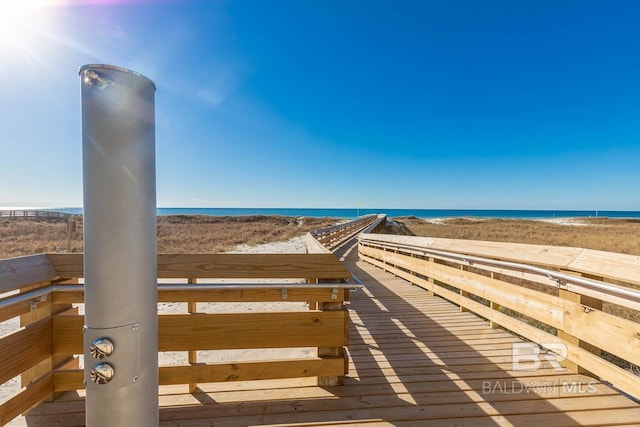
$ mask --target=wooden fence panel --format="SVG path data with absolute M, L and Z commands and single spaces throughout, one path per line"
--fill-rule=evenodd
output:
M 18 375 L 42 361 L 51 356 L 52 352 L 52 323 L 51 319 L 46 319 L 5 336 L 0 341 L 0 385 Z
M 343 346 L 345 342 L 344 333 L 344 312 L 309 312 L 241 313 L 165 315 L 159 316 L 159 351 L 178 351 L 269 348 L 309 347 L 327 346 L 332 347 Z M 53 349 L 55 354 L 82 354 L 82 327 L 84 323 L 84 316 L 60 316 L 54 318 L 53 327 L 54 332 Z

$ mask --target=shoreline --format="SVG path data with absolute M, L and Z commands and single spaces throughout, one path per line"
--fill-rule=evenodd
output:
M 563 217 L 541 218 L 512 218 L 466 217 L 447 217 L 433 218 L 415 217 L 418 219 L 430 224 L 447 225 L 450 223 L 458 221 L 483 222 L 498 220 L 525 221 L 539 221 L 558 225 L 575 226 L 590 226 L 595 225 L 588 223 L 592 220 L 632 220 L 637 218 L 620 218 L 598 217 Z M 393 220 L 394 218 L 389 219 Z

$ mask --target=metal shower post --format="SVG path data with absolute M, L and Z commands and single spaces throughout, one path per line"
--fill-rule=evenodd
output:
M 86 384 L 86 423 L 88 427 L 125 426 L 158 426 L 158 357 L 156 216 L 154 83 L 139 73 L 110 65 L 94 64 L 82 66 L 79 71 L 81 80 L 83 160 L 85 316 L 84 337 L 84 373 Z

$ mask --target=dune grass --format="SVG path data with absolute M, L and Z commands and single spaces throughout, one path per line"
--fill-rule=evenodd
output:
M 561 246 L 576 247 L 636 255 L 640 255 L 640 219 L 582 218 L 567 220 L 577 225 L 568 225 L 540 220 L 493 219 L 469 218 L 456 218 L 444 220 L 440 223 L 430 222 L 414 217 L 392 218 L 397 225 L 391 225 L 391 233 L 431 237 L 493 241 Z
M 158 252 L 163 253 L 216 253 L 233 249 L 236 245 L 243 244 L 253 245 L 263 243 L 287 240 L 294 237 L 303 235 L 312 230 L 333 225 L 338 221 L 334 218 L 301 218 L 281 216 L 223 216 L 219 217 L 191 215 L 158 216 Z M 0 258 L 8 258 L 46 252 L 67 252 L 70 242 L 70 252 L 83 252 L 82 216 L 76 216 L 77 230 L 72 239 L 68 241 L 68 224 L 66 219 L 39 219 L 3 218 L 0 222 Z
M 458 218 L 445 220 L 441 223 L 431 223 L 415 217 L 392 218 L 388 229 L 390 233 L 434 237 L 496 241 L 578 247 L 636 255 L 640 255 L 640 219 L 581 218 L 573 221 L 584 225 L 563 225 L 545 221 L 530 220 Z M 240 244 L 252 245 L 276 241 L 284 241 L 312 230 L 333 225 L 338 221 L 332 218 L 301 218 L 281 216 L 223 216 L 174 215 L 158 217 L 158 250 L 164 253 L 213 253 L 229 250 Z M 38 219 L 4 218 L 0 221 L 0 258 L 5 258 L 45 252 L 66 252 L 68 243 L 67 236 L 67 221 L 63 219 Z M 82 216 L 76 216 L 77 230 L 70 246 L 70 252 L 82 252 Z

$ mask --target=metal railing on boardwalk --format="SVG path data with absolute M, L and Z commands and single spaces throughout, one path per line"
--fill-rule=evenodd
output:
M 535 351 L 556 353 L 557 359 L 571 371 L 589 374 L 602 379 L 635 398 L 640 398 L 640 376 L 636 375 L 640 360 L 640 290 L 640 257 L 580 248 L 408 236 L 373 234 L 361 234 L 359 238 L 359 253 L 361 259 L 423 288 L 460 306 L 461 311 L 470 311 L 488 320 L 492 326 L 506 329 L 538 345 Z

